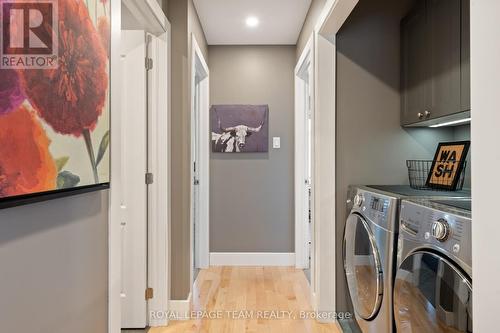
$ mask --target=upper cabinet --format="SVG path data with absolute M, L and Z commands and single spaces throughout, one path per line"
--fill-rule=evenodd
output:
M 426 102 L 426 97 L 428 70 L 428 58 L 427 35 L 425 1 L 419 1 L 418 4 L 406 18 L 402 22 L 402 27 L 401 31 L 402 35 L 402 124 L 410 124 L 425 118 L 425 112 L 428 112 Z
M 401 25 L 402 41 L 402 110 L 401 121 L 402 125 L 419 125 L 440 118 L 470 110 L 469 27 L 468 8 L 470 0 L 418 0 L 416 6 L 408 16 L 404 18 Z
M 470 0 L 462 0 L 461 31 L 461 100 L 461 105 L 462 111 L 470 111 L 471 107 L 471 97 L 470 90 L 471 92 L 470 75 Z

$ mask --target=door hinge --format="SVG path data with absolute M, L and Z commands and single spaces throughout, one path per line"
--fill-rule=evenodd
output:
M 145 64 L 146 70 L 151 70 L 153 67 L 153 59 L 148 57 L 146 57 L 145 60 Z
M 145 182 L 148 186 L 149 185 L 153 184 L 154 180 L 154 176 L 153 173 L 146 173 L 145 178 Z
M 147 288 L 145 292 L 145 299 L 147 300 L 152 299 L 154 295 L 154 291 L 153 288 Z

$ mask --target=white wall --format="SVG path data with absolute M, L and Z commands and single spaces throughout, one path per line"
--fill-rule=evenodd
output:
M 500 40 L 498 30 L 500 19 L 500 0 L 471 0 L 471 42 L 472 122 L 471 129 L 472 153 L 473 231 L 472 237 L 473 247 L 473 312 L 474 332 L 498 332 L 498 311 L 500 307 L 500 264 L 498 244 L 500 237 L 500 222 L 497 214 L 498 198 L 498 189 L 500 185 L 500 178 L 495 174 L 499 171 L 500 159 Z

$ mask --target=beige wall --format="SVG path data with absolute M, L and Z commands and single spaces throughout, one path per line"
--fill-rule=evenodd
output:
M 200 21 L 194 5 L 193 0 L 188 0 L 188 31 L 189 35 L 193 34 L 194 35 L 206 61 L 208 56 L 208 47 L 205 35 Z M 191 47 L 191 44 L 188 45 Z
M 212 153 L 210 163 L 210 252 L 294 252 L 293 190 L 294 178 L 294 82 L 295 46 L 209 46 L 210 94 L 211 104 L 268 104 L 270 109 L 269 114 L 269 153 L 226 154 Z M 272 149 L 272 136 L 281 137 L 281 149 Z
M 1 265 L 0 304 L 0 332 L 79 333 L 108 333 L 108 191 L 99 191 L 35 204 L 0 210 L 0 261 Z
M 201 50 L 207 54 L 206 41 L 195 9 L 192 0 L 168 0 L 167 15 L 172 27 L 172 102 L 172 134 L 171 138 L 172 148 L 171 177 L 172 181 L 171 222 L 171 298 L 177 300 L 187 299 L 190 288 L 190 146 L 190 93 L 191 33 L 194 33 Z
M 296 55 L 296 59 L 298 60 L 305 46 L 311 35 L 324 6 L 326 4 L 326 0 L 312 0 L 311 6 L 306 17 L 304 24 L 301 31 L 297 42 Z

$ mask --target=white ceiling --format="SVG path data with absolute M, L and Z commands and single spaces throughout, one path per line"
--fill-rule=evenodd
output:
M 312 0 L 193 0 L 209 45 L 292 45 L 296 43 Z M 248 28 L 245 21 L 248 16 L 256 16 L 260 22 L 259 26 L 255 28 Z

